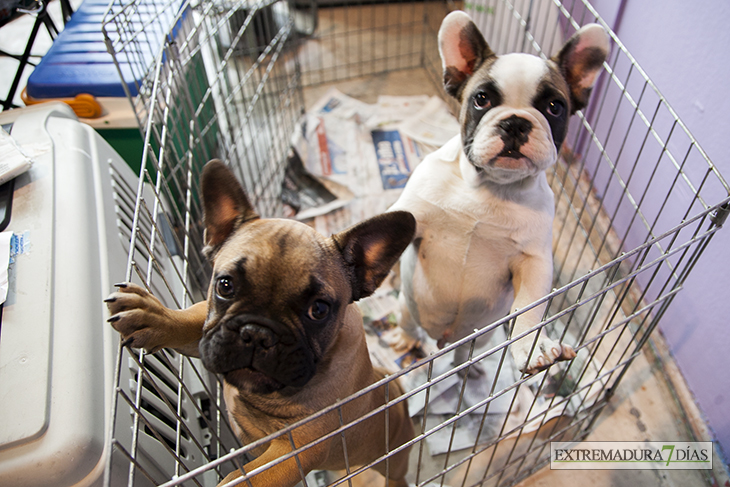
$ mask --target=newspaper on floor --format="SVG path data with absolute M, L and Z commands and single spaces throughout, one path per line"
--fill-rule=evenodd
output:
M 437 97 L 431 97 L 428 101 L 418 112 L 404 120 L 399 126 L 399 130 L 408 137 L 425 146 L 437 148 L 442 146 L 456 134 L 460 133 L 460 127 L 456 118 L 452 116 L 443 100 Z
M 292 146 L 303 162 L 304 168 L 330 188 L 330 184 L 345 191 L 335 192 L 336 201 L 328 201 L 297 214 L 296 218 L 303 220 L 324 215 L 330 216 L 331 212 L 345 206 L 352 206 L 350 224 L 386 210 L 388 206 L 372 202 L 383 201 L 393 204 L 412 172 L 424 156 L 458 133 L 458 124 L 445 103 L 439 97 L 417 96 L 381 96 L 376 104 L 367 104 L 346 95 L 333 88 L 314 104 L 304 117 L 303 129 L 294 135 Z M 432 120 L 440 122 L 425 128 L 423 120 Z M 332 222 L 317 223 L 321 227 L 333 228 Z M 336 220 L 343 220 L 343 216 L 336 216 Z
M 281 190 L 281 198 L 287 212 L 286 216 L 292 217 L 296 216 L 299 220 L 304 220 L 328 213 L 344 206 L 351 200 L 353 196 L 349 189 L 332 181 L 321 180 L 315 177 L 305 169 L 302 161 L 296 151 L 291 151 L 288 158 Z
M 394 96 L 382 95 L 378 97 L 373 114 L 367 121 L 367 125 L 372 129 L 377 129 L 398 127 L 404 121 L 418 115 L 418 114 L 429 101 L 430 97 L 426 95 L 404 96 Z

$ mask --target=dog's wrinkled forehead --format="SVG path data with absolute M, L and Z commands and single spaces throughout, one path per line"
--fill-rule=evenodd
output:
M 214 278 L 225 275 L 236 279 L 240 287 L 246 287 L 247 295 L 254 299 L 265 301 L 286 300 L 287 296 L 301 293 L 303 289 L 311 287 L 313 282 L 337 282 L 337 256 L 329 246 L 327 240 L 307 225 L 291 220 L 275 220 L 267 219 L 249 223 L 238 230 L 222 247 L 216 256 L 214 264 Z

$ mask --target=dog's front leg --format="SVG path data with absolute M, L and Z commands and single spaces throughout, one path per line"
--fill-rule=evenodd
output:
M 199 356 L 198 346 L 207 312 L 207 301 L 202 301 L 184 310 L 173 310 L 166 307 L 155 297 L 142 287 L 132 283 L 123 283 L 118 285 L 118 291 L 111 294 L 105 301 L 112 317 L 108 320 L 130 346 L 144 349 L 151 353 L 155 352 L 162 348 L 173 348 L 188 356 Z
M 292 487 L 302 480 L 302 472 L 306 475 L 325 460 L 328 452 L 326 441 L 309 448 L 296 455 L 253 476 L 236 484 L 249 487 Z M 243 470 L 248 473 L 292 452 L 292 447 L 289 438 L 285 436 L 273 440 L 267 450 L 258 457 L 244 466 Z M 217 486 L 222 487 L 243 475 L 240 469 L 229 474 Z M 296 430 L 293 435 L 295 444 L 300 446 L 309 441 L 297 441 Z
M 514 294 L 513 311 L 522 309 L 549 294 L 552 282 L 552 260 L 549 252 L 530 255 L 523 253 L 510 264 Z M 576 355 L 571 346 L 551 340 L 544 329 L 540 329 L 537 336 L 533 333 L 529 334 L 513 343 L 510 349 L 516 364 L 520 371 L 529 374 L 534 374 L 546 368 L 557 361 L 573 359 Z M 525 311 L 517 317 L 512 333 L 513 337 L 523 333 L 541 322 L 545 309 L 545 303 Z

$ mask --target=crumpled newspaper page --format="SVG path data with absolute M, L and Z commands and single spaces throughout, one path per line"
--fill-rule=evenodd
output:
M 310 108 L 304 117 L 301 130 L 294 135 L 292 146 L 302 160 L 307 171 L 327 185 L 332 184 L 336 188 L 346 188 L 345 196 L 336 195 L 341 204 L 328 202 L 317 209 L 307 209 L 306 218 L 329 215 L 347 205 L 351 207 L 351 223 L 386 210 L 388 206 L 372 203 L 379 199 L 392 203 L 405 185 L 412 171 L 425 156 L 437 148 L 434 142 L 448 139 L 458 132 L 458 125 L 445 103 L 436 97 L 420 96 L 380 96 L 376 104 L 367 104 L 348 96 L 333 87 Z M 421 121 L 424 117 L 436 120 L 451 120 L 451 124 L 444 122 L 436 128 L 423 129 Z M 401 129 L 405 126 L 425 143 L 417 140 Z M 331 227 L 336 231 L 340 229 L 330 224 L 318 223 L 320 227 Z M 432 138 L 423 136 L 427 131 Z

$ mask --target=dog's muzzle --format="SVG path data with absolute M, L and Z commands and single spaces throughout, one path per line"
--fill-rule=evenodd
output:
M 254 388 L 263 387 L 268 390 L 276 390 L 287 386 L 302 387 L 313 377 L 316 367 L 314 356 L 304 339 L 296 335 L 291 329 L 280 323 L 263 317 L 248 315 L 235 317 L 219 324 L 201 338 L 199 345 L 201 359 L 208 370 L 225 375 L 226 379 L 238 386 L 243 382 Z
M 522 157 L 518 155 L 521 147 L 528 142 L 530 133 L 533 128 L 533 124 L 529 120 L 513 115 L 498 122 L 496 126 L 496 130 L 502 140 L 504 147 L 500 155 L 502 157 Z

